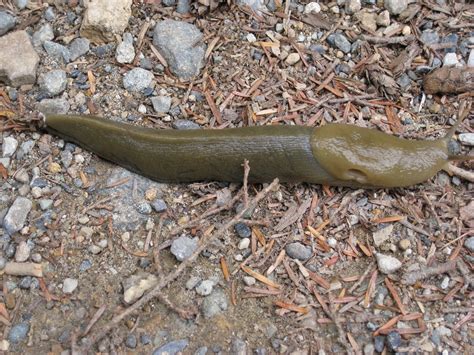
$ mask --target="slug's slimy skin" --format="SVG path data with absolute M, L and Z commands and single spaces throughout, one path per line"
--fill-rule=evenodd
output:
M 243 181 L 243 160 L 248 159 L 251 168 L 249 178 L 250 182 L 268 182 L 277 177 L 283 182 L 301 182 L 354 187 L 402 187 L 424 182 L 445 167 L 450 159 L 447 146 L 449 137 L 432 141 L 416 141 L 401 139 L 375 130 L 348 125 L 334 124 L 314 128 L 299 126 L 266 126 L 210 130 L 158 130 L 134 126 L 92 116 L 47 115 L 44 121 L 45 128 L 51 133 L 88 149 L 101 157 L 154 180 L 162 182 L 188 182 L 210 180 L 234 182 Z

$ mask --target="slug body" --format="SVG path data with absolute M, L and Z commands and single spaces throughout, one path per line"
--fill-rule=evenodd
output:
M 354 187 L 399 187 L 413 185 L 429 179 L 446 166 L 450 158 L 447 146 L 448 138 L 430 141 L 416 141 L 401 139 L 375 130 L 348 125 L 332 124 L 317 128 L 298 126 L 266 126 L 212 130 L 160 130 L 138 127 L 92 116 L 46 115 L 44 125 L 49 132 L 81 146 L 112 162 L 157 181 L 164 182 L 223 181 L 242 182 L 244 160 L 248 159 L 250 166 L 249 182 L 268 182 L 277 177 L 283 182 L 301 182 Z

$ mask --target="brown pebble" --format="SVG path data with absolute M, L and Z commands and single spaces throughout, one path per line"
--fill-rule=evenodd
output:
M 132 319 L 128 319 L 126 322 L 126 325 L 128 329 L 132 329 L 134 327 L 135 323 Z
M 407 250 L 411 245 L 410 241 L 407 239 L 402 239 L 399 243 L 399 245 L 400 249 L 405 250 Z
M 5 295 L 5 304 L 8 310 L 9 309 L 14 309 L 16 304 L 16 299 L 14 295 L 10 293 L 9 293 Z

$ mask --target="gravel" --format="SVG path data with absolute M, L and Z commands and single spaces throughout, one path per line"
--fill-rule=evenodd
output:
M 63 285 L 62 290 L 65 294 L 70 294 L 74 292 L 78 285 L 78 280 L 76 279 L 71 278 L 67 278 L 63 281 Z
M 35 47 L 39 47 L 43 45 L 45 41 L 52 41 L 54 38 L 54 33 L 51 24 L 47 23 L 40 27 L 40 29 L 35 32 L 32 37 L 32 42 Z
M 3 158 L 12 157 L 16 150 L 18 146 L 18 142 L 15 138 L 11 137 L 6 137 L 3 139 L 2 150 L 2 154 Z
M 123 39 L 121 43 L 117 46 L 116 51 L 116 60 L 120 63 L 131 63 L 135 57 L 135 50 L 133 44 L 133 37 L 131 33 L 127 32 L 123 34 Z
M 12 327 L 9 332 L 8 336 L 8 340 L 12 343 L 16 344 L 21 342 L 26 339 L 27 336 L 29 331 L 30 327 L 29 323 L 25 322 L 23 322 L 12 326 Z
M 377 252 L 376 256 L 378 267 L 381 272 L 387 274 L 391 274 L 395 272 L 399 269 L 401 268 L 402 264 L 399 260 L 391 256 L 382 254 Z
M 235 231 L 241 239 L 242 238 L 250 238 L 251 236 L 251 230 L 249 226 L 247 224 L 243 223 L 236 223 L 234 227 Z
M 186 236 L 181 236 L 173 241 L 171 247 L 171 253 L 175 256 L 178 261 L 183 261 L 192 255 L 193 252 L 197 249 L 198 245 L 198 238 L 190 238 Z
M 155 199 L 155 200 L 151 202 L 151 206 L 155 212 L 161 213 L 166 211 L 168 207 L 165 201 L 161 199 Z
M 469 238 L 465 240 L 464 245 L 467 249 L 469 249 L 470 252 L 474 252 L 474 235 L 473 237 L 469 237 Z
M 18 245 L 16 249 L 15 256 L 15 261 L 18 262 L 24 262 L 28 260 L 29 259 L 32 247 L 27 241 L 21 241 Z
M 474 146 L 474 133 L 462 133 L 458 135 L 458 138 L 462 145 Z
M 298 242 L 292 242 L 294 243 L 289 243 L 285 248 L 287 255 L 291 258 L 297 259 L 303 261 L 307 260 L 308 259 L 312 256 L 312 252 L 311 247 L 303 245 L 302 243 Z
M 14 27 L 16 23 L 16 18 L 8 13 L 4 11 L 0 11 L 0 36 L 4 35 L 6 33 Z
M 88 53 L 90 49 L 90 41 L 86 38 L 84 38 L 80 37 L 82 38 L 77 38 L 73 40 L 69 46 L 70 58 L 71 61 L 74 61 L 84 55 Z
M 408 4 L 408 0 L 384 0 L 384 5 L 385 9 L 387 9 L 391 15 L 397 15 L 404 11 L 407 8 Z
M 137 337 L 133 334 L 129 334 L 126 339 L 125 344 L 128 348 L 133 349 L 135 349 L 137 346 Z
M 52 97 L 56 96 L 62 93 L 66 89 L 67 85 L 67 79 L 66 72 L 62 70 L 58 69 L 46 73 L 41 75 L 39 79 L 39 84 L 40 88 L 47 96 Z
M 211 294 L 212 291 L 214 286 L 214 282 L 211 280 L 204 280 L 196 287 L 196 291 L 199 295 L 203 296 L 207 296 Z
M 17 197 L 12 205 L 9 209 L 3 221 L 3 225 L 7 233 L 11 235 L 20 230 L 24 225 L 26 221 L 28 215 L 32 207 L 32 202 L 30 199 L 23 197 Z
M 47 41 L 44 41 L 43 46 L 46 51 L 50 57 L 56 60 L 62 61 L 65 63 L 69 63 L 71 60 L 71 54 L 68 48 L 58 43 L 49 40 L 45 40 Z
M 349 41 L 343 34 L 339 33 L 335 33 L 328 36 L 327 41 L 332 47 L 340 49 L 341 51 L 345 53 L 349 53 L 351 50 L 351 44 Z
M 228 306 L 228 301 L 226 293 L 219 289 L 217 289 L 204 299 L 204 300 L 201 306 L 201 312 L 205 318 L 211 318 L 215 316 L 223 311 L 227 310 Z
M 152 355 L 175 355 L 185 350 L 189 343 L 187 339 L 180 339 L 182 340 L 178 340 L 172 341 L 158 348 L 153 351 Z
M 140 68 L 134 68 L 125 74 L 123 81 L 124 88 L 131 92 L 140 92 L 150 86 L 154 78 L 153 73 L 147 70 Z
M 154 96 L 156 97 L 151 97 L 150 100 L 153 106 L 153 109 L 158 113 L 167 113 L 170 109 L 172 102 L 172 101 L 171 97 L 167 96 Z
M 178 130 L 184 130 L 197 129 L 201 129 L 201 127 L 197 124 L 194 122 L 188 120 L 180 119 L 176 119 L 172 124 L 173 128 L 177 129 Z

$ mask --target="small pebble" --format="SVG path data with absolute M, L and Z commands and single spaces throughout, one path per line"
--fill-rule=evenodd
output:
M 15 152 L 18 146 L 18 142 L 15 138 L 11 137 L 6 137 L 3 139 L 2 150 L 2 155 L 4 158 L 9 157 L 11 157 Z
M 30 327 L 29 323 L 23 322 L 13 326 L 10 330 L 8 336 L 8 340 L 12 343 L 16 344 L 22 342 L 26 337 L 29 331 Z
M 204 280 L 196 287 L 196 291 L 199 295 L 203 296 L 207 296 L 211 294 L 212 290 L 213 290 L 214 282 L 210 280 Z
M 16 18 L 5 11 L 0 11 L 0 36 L 4 35 L 6 33 L 14 27 L 16 23 Z
M 178 261 L 182 261 L 186 259 L 191 256 L 193 252 L 197 249 L 198 245 L 198 238 L 190 238 L 186 236 L 182 236 L 172 241 L 170 252 L 175 256 Z
M 465 240 L 464 245 L 470 252 L 474 252 L 474 236 L 472 236 Z
M 183 353 L 184 349 L 185 350 L 189 343 L 187 339 L 180 339 L 182 340 L 178 340 L 172 341 L 162 346 L 161 346 L 153 351 L 152 355 L 175 355 L 179 353 Z
M 134 60 L 135 56 L 135 50 L 133 44 L 133 37 L 131 33 L 127 32 L 123 34 L 123 41 L 117 46 L 116 51 L 116 58 L 117 62 L 122 63 L 130 63 Z
M 285 62 L 287 65 L 293 65 L 300 61 L 300 55 L 297 53 L 290 53 L 286 59 Z
M 311 247 L 307 246 L 299 242 L 292 242 L 294 243 L 289 243 L 285 248 L 286 252 L 289 257 L 303 261 L 307 260 L 308 259 L 312 256 L 312 252 Z
M 254 34 L 250 33 L 246 35 L 246 40 L 251 43 L 256 42 L 257 39 Z
M 140 92 L 150 86 L 154 78 L 153 73 L 147 70 L 140 68 L 134 68 L 125 74 L 123 81 L 123 85 L 125 89 L 131 92 Z
M 402 264 L 399 260 L 391 256 L 382 254 L 377 252 L 376 256 L 378 267 L 381 272 L 386 274 L 390 274 L 395 272 L 399 269 L 401 268 Z
M 193 276 L 189 278 L 185 285 L 186 289 L 191 290 L 195 288 L 199 283 L 202 280 L 199 277 Z
M 443 60 L 443 66 L 454 66 L 458 64 L 459 64 L 459 62 L 456 53 L 448 52 L 450 53 L 446 53 Z
M 397 15 L 401 13 L 407 8 L 408 4 L 408 0 L 385 0 L 384 3 L 384 7 L 388 10 L 391 15 Z
M 400 249 L 404 251 L 408 249 L 411 245 L 410 240 L 406 239 L 402 239 L 401 241 L 400 239 L 399 245 Z
M 458 138 L 462 145 L 474 146 L 474 133 L 462 133 L 458 135 Z
M 15 256 L 15 261 L 18 262 L 24 262 L 28 260 L 30 256 L 31 248 L 28 242 L 26 241 L 21 241 L 16 249 Z
M 40 207 L 43 211 L 49 209 L 53 204 L 53 200 L 49 199 L 43 199 L 39 201 Z
M 240 238 L 250 238 L 251 236 L 251 230 L 249 226 L 244 223 L 237 223 L 234 227 L 235 230 Z
M 156 97 L 151 97 L 150 100 L 153 106 L 153 109 L 158 113 L 165 113 L 169 112 L 172 102 L 172 101 L 171 97 L 167 96 L 154 96 Z
M 401 346 L 402 339 L 400 334 L 397 332 L 395 331 L 393 331 L 387 334 L 386 341 L 387 347 L 389 351 L 394 351 Z
M 448 276 L 445 276 L 442 281 L 440 285 L 440 288 L 444 290 L 445 290 L 449 287 L 450 279 Z
M 248 248 L 250 244 L 250 239 L 248 238 L 244 238 L 239 242 L 238 247 L 239 250 L 243 250 Z
M 321 10 L 321 6 L 316 2 L 309 2 L 305 7 L 304 12 L 305 14 L 314 13 L 319 13 Z
M 129 334 L 126 339 L 125 344 L 128 348 L 133 349 L 135 349 L 137 346 L 137 339 L 135 335 L 133 334 Z
M 244 283 L 248 286 L 252 286 L 255 285 L 256 281 L 256 279 L 252 277 L 248 276 L 244 276 L 243 279 Z
M 63 285 L 62 290 L 65 294 L 70 294 L 74 292 L 78 285 L 78 280 L 76 279 L 71 278 L 67 278 L 63 281 Z

